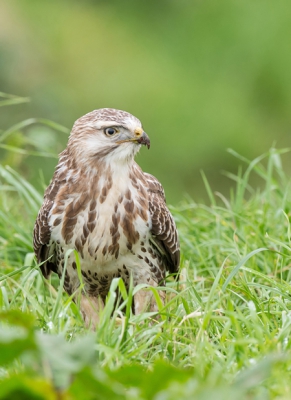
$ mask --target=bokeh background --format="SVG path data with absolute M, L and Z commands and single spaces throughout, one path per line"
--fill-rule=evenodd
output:
M 195 0 L 100 1 L 88 0 L 0 0 L 0 91 L 30 98 L 30 102 L 0 109 L 0 126 L 3 132 L 14 124 L 32 117 L 49 119 L 69 128 L 78 117 L 96 108 L 112 107 L 126 110 L 140 118 L 153 143 L 149 152 L 144 147 L 137 159 L 142 168 L 158 177 L 165 187 L 168 202 L 176 204 L 187 193 L 197 201 L 206 197 L 200 173 L 203 169 L 213 188 L 227 195 L 231 182 L 220 172 L 224 170 L 236 173 L 238 161 L 225 150 L 231 148 L 251 159 L 268 150 L 274 143 L 278 147 L 291 147 L 291 0 Z M 65 145 L 68 135 L 43 124 L 33 124 L 10 135 L 4 143 L 8 145 L 59 153 Z M 1 161 L 21 170 L 25 176 L 37 185 L 41 185 L 41 175 L 47 184 L 56 163 L 56 158 L 43 158 L 13 153 L 1 149 Z M 290 165 L 287 156 L 285 161 L 288 169 Z

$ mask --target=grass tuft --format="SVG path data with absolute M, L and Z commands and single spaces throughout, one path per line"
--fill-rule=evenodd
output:
M 115 279 L 112 283 L 105 307 L 100 316 L 100 322 L 95 333 L 88 331 L 84 326 L 78 307 L 62 290 L 59 279 L 55 275 L 45 282 L 32 255 L 31 234 L 33 225 L 42 197 L 33 187 L 11 168 L 0 167 L 0 263 L 1 267 L 0 282 L 0 398 L 11 398 L 18 393 L 26 394 L 26 398 L 103 399 L 182 399 L 186 398 L 247 399 L 288 399 L 291 391 L 290 375 L 291 361 L 291 289 L 290 285 L 291 235 L 290 223 L 291 207 L 290 180 L 283 170 L 281 157 L 291 149 L 273 149 L 252 161 L 229 150 L 243 165 L 236 176 L 224 173 L 236 183 L 229 198 L 213 192 L 204 173 L 202 175 L 211 205 L 199 204 L 189 200 L 172 209 L 179 230 L 182 250 L 180 282 L 175 283 L 170 278 L 166 290 L 167 303 L 163 305 L 156 290 L 152 289 L 158 304 L 160 317 L 156 313 L 132 314 L 131 306 L 134 293 L 143 287 L 130 288 L 128 294 L 121 279 Z M 257 175 L 262 183 L 259 188 L 252 186 L 252 175 Z M 116 297 L 117 287 L 121 297 Z

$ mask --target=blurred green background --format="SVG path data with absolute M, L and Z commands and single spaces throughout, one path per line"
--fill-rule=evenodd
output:
M 238 161 L 225 151 L 232 148 L 249 158 L 254 158 L 270 148 L 276 142 L 277 147 L 291 146 L 291 0 L 218 0 L 191 1 L 183 0 L 138 1 L 134 0 L 99 1 L 79 0 L 0 0 L 0 91 L 30 98 L 31 102 L 9 107 L 2 107 L 0 111 L 0 126 L 3 130 L 29 117 L 42 117 L 71 128 L 74 121 L 82 115 L 96 108 L 112 107 L 129 111 L 141 120 L 153 143 L 149 152 L 143 148 L 137 159 L 143 169 L 155 175 L 163 183 L 169 203 L 176 203 L 188 192 L 196 201 L 206 197 L 199 169 L 204 170 L 213 188 L 227 195 L 230 181 L 221 174 L 222 169 L 236 173 Z M 41 125 L 33 125 L 8 137 L 5 144 L 17 146 L 32 146 L 36 149 L 59 153 L 66 145 L 67 135 Z M 26 177 L 40 186 L 40 170 L 43 170 L 45 182 L 49 182 L 57 160 L 16 154 L 1 150 L 2 162 L 22 170 Z

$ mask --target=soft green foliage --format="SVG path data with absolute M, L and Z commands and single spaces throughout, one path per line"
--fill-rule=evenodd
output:
M 15 106 L 17 113 L 11 108 L 3 112 L 1 126 L 8 127 L 31 116 L 51 119 L 70 128 L 76 119 L 95 108 L 112 107 L 129 111 L 140 119 L 152 142 L 150 151 L 141 151 L 137 159 L 143 169 L 162 181 L 170 204 L 177 204 L 185 192 L 200 200 L 205 192 L 198 171 L 203 168 L 213 188 L 227 195 L 229 181 L 220 174 L 221 169 L 236 172 L 236 161 L 224 152 L 230 147 L 252 159 L 267 151 L 275 140 L 278 147 L 290 147 L 291 71 L 290 41 L 291 33 L 291 0 L 94 0 L 0 0 L 0 90 L 28 96 L 31 102 Z M 40 168 L 47 182 L 50 178 L 54 162 L 34 157 L 28 162 L 21 162 L 26 177 L 37 184 Z M 54 142 L 54 152 L 65 148 L 66 136 L 60 135 L 52 136 L 51 132 L 45 139 Z M 25 138 L 35 138 L 35 126 L 25 128 Z M 16 137 L 12 136 L 7 144 L 15 146 Z M 16 159 L 13 166 L 19 165 Z
M 32 256 L 31 235 L 34 219 L 41 201 L 41 195 L 16 172 L 7 167 L 1 167 L 0 256 L 1 260 L 0 293 L 1 320 L 0 329 L 0 399 L 20 398 L 25 399 L 194 399 L 288 399 L 291 388 L 290 370 L 291 366 L 290 336 L 291 328 L 290 264 L 291 238 L 290 222 L 291 200 L 289 180 L 281 167 L 281 156 L 288 150 L 272 150 L 251 162 L 231 151 L 243 165 L 237 176 L 229 175 L 237 183 L 228 200 L 219 193 L 213 193 L 204 174 L 203 178 L 211 205 L 199 204 L 189 200 L 172 210 L 179 229 L 182 249 L 181 276 L 178 283 L 169 278 L 165 308 L 160 304 L 160 316 L 153 313 L 146 313 L 139 316 L 132 315 L 130 306 L 135 289 L 127 294 L 121 280 L 114 280 L 96 332 L 87 331 L 84 327 L 78 308 L 62 290 L 56 277 L 45 283 Z M 255 173 L 263 182 L 260 190 L 251 186 L 250 179 Z M 116 288 L 121 294 L 116 306 Z

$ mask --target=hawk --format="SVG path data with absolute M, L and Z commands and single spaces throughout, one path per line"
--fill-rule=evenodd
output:
M 173 218 L 166 205 L 163 187 L 155 177 L 143 171 L 133 159 L 143 144 L 150 148 L 150 139 L 143 129 L 140 121 L 128 112 L 107 108 L 92 111 L 78 119 L 73 126 L 66 149 L 61 153 L 51 182 L 44 194 L 44 200 L 36 220 L 34 230 L 34 250 L 43 275 L 47 278 L 53 270 L 61 277 L 65 264 L 65 254 L 70 248 L 78 251 L 83 284 L 80 303 L 80 308 L 86 325 L 96 326 L 100 309 L 104 304 L 112 279 L 120 276 L 128 288 L 131 275 L 134 286 L 141 283 L 151 286 L 164 286 L 166 272 L 177 273 L 179 268 L 180 251 L 177 231 Z M 64 288 L 68 294 L 76 296 L 80 284 L 74 252 L 70 253 L 66 266 Z M 141 290 L 135 294 L 133 302 L 133 311 L 137 314 L 147 309 L 157 312 L 157 306 L 151 291 Z M 159 291 L 163 300 L 164 291 Z

